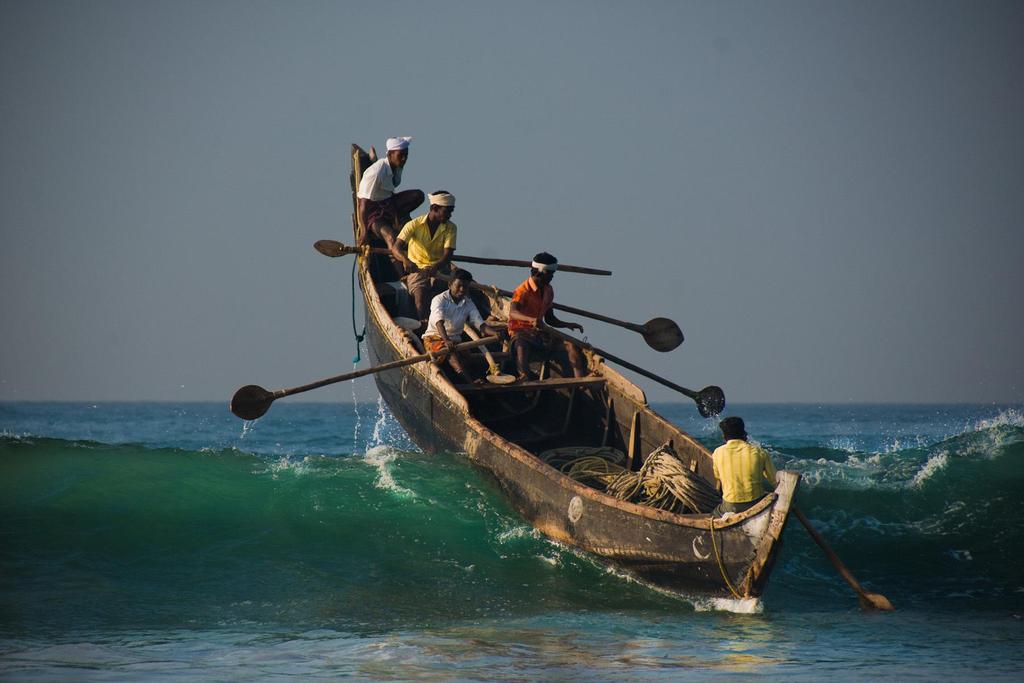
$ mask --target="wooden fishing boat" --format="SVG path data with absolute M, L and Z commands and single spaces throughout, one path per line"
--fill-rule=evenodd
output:
M 425 451 L 462 453 L 493 476 L 521 516 L 549 538 L 583 550 L 645 583 L 689 595 L 744 598 L 761 596 L 769 577 L 799 478 L 794 472 L 779 471 L 777 488 L 748 510 L 735 515 L 677 514 L 620 499 L 572 479 L 538 457 L 541 453 L 566 446 L 612 447 L 628 453 L 634 468 L 663 444 L 668 444 L 688 469 L 708 482 L 714 482 L 711 454 L 702 444 L 664 419 L 649 406 L 643 391 L 612 368 L 593 350 L 583 349 L 590 376 L 578 379 L 561 375 L 555 362 L 537 368 L 542 380 L 505 386 L 458 385 L 440 366 L 423 362 L 374 374 L 379 392 L 411 439 Z M 396 322 L 400 302 L 392 283 L 396 277 L 387 255 L 365 254 L 359 258 L 358 277 L 366 312 L 366 340 L 373 365 L 381 365 L 424 353 L 419 339 Z M 473 296 L 484 317 L 507 320 L 508 300 L 496 292 L 476 292 Z M 353 144 L 351 185 L 356 208 L 355 191 L 364 170 L 375 157 Z M 354 236 L 361 234 L 358 211 L 353 211 Z

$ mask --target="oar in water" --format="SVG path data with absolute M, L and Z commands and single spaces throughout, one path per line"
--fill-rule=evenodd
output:
M 822 550 L 841 576 L 851 587 L 857 593 L 862 609 L 871 609 L 887 611 L 891 611 L 895 609 L 891 602 L 883 595 L 866 591 L 853 576 L 824 539 L 814 528 L 800 509 L 793 507 L 791 510 L 802 524 L 812 538 Z
M 308 384 L 287 389 L 281 389 L 271 392 L 257 385 L 247 385 L 240 388 L 233 396 L 230 405 L 231 412 L 242 419 L 253 420 L 265 414 L 274 400 L 340 382 L 429 360 L 438 355 L 423 354 L 321 380 Z M 500 340 L 498 336 L 489 336 L 480 339 L 461 343 L 455 346 L 455 351 L 467 350 Z
M 591 351 L 605 358 L 687 396 L 695 401 L 699 412 L 705 418 L 720 414 L 724 408 L 725 404 L 724 393 L 720 387 L 712 385 L 696 392 L 674 383 L 640 367 L 580 340 L 574 338 L 547 325 L 544 329 L 559 338 Z
M 334 240 L 320 240 L 314 243 L 314 248 L 321 253 L 330 257 L 337 257 L 349 254 L 362 254 L 365 250 L 377 254 L 390 254 L 389 249 L 378 247 L 368 247 L 368 248 L 348 246 Z M 471 256 L 457 254 L 452 257 L 452 261 L 504 266 L 531 267 L 531 261 L 513 260 Z M 612 271 L 586 267 L 559 264 L 559 271 L 608 276 L 612 275 Z
M 649 346 L 657 351 L 666 352 L 677 348 L 684 340 L 683 333 L 675 322 L 669 319 L 661 317 L 652 319 L 643 325 L 622 321 L 599 314 L 569 306 L 555 303 L 553 308 L 570 313 L 587 317 L 622 327 L 641 334 Z M 487 292 L 493 292 L 510 298 L 514 293 L 489 285 L 485 285 L 474 282 L 469 287 Z M 448 281 L 448 276 L 441 274 L 434 274 L 438 278 Z

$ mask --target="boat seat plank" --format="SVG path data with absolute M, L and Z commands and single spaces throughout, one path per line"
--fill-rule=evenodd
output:
M 521 392 L 543 390 L 563 389 L 576 387 L 599 386 L 604 384 L 606 380 L 602 377 L 584 377 L 582 378 L 559 378 L 525 381 L 505 385 L 483 384 L 485 385 L 463 384 L 456 385 L 456 389 L 465 394 L 496 393 Z

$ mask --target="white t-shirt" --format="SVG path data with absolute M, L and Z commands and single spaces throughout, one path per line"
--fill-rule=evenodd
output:
M 392 169 L 386 157 L 373 163 L 362 175 L 357 193 L 358 198 L 376 201 L 382 201 L 390 198 L 401 181 L 402 168 Z
M 461 338 L 463 329 L 468 319 L 477 329 L 483 324 L 483 320 L 478 310 L 468 294 L 458 303 L 454 302 L 449 291 L 445 291 L 432 299 L 427 329 L 424 333 L 424 337 L 436 337 L 436 323 L 440 320 L 444 320 L 444 328 L 450 339 L 456 341 Z

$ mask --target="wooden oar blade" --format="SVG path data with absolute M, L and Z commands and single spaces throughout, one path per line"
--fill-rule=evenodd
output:
M 314 248 L 322 254 L 331 257 L 338 257 L 355 252 L 350 248 L 345 248 L 345 245 L 335 240 L 320 240 L 314 243 Z
M 724 410 L 725 404 L 725 398 L 723 390 L 717 386 L 708 386 L 701 390 L 696 397 L 697 408 L 702 417 L 708 418 L 719 415 Z
M 247 385 L 240 388 L 234 395 L 230 403 L 230 409 L 233 414 L 245 420 L 253 420 L 257 419 L 266 413 L 274 399 L 274 394 L 257 385 Z
M 650 347 L 660 352 L 667 352 L 673 350 L 683 343 L 685 337 L 678 325 L 668 318 L 659 317 L 650 320 L 642 326 L 644 339 Z
M 867 592 L 864 592 L 859 595 L 859 601 L 862 609 L 871 609 L 883 611 L 895 611 L 895 608 L 889 600 L 884 596 L 880 594 Z

